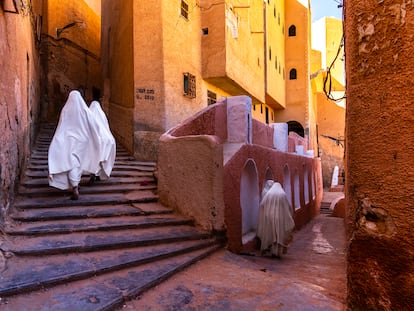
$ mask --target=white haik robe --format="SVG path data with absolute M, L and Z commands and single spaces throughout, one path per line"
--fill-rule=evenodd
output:
M 49 185 L 62 190 L 70 189 L 78 185 L 82 173 L 95 174 L 99 169 L 99 165 L 101 157 L 101 139 L 98 125 L 96 121 L 81 95 L 78 91 L 71 91 L 65 104 L 61 112 L 59 122 L 49 148 L 48 155 L 49 177 Z M 71 180 L 69 180 L 69 172 L 77 172 L 71 176 Z M 73 175 L 78 175 L 74 179 Z
M 261 201 L 259 211 L 258 236 L 261 241 L 261 251 L 270 250 L 273 255 L 280 256 L 282 251 L 286 253 L 286 248 L 292 237 L 292 232 L 295 226 L 292 214 L 292 210 L 285 192 L 280 184 L 276 182 L 272 183 L 267 181 L 265 185 L 263 193 L 264 195 Z M 266 192 L 264 190 L 272 184 L 271 188 Z
M 98 123 L 100 136 L 101 137 L 100 166 L 99 170 L 95 174 L 102 179 L 108 179 L 112 171 L 114 165 L 116 154 L 116 145 L 115 140 L 110 130 L 109 123 L 105 114 L 100 105 L 98 101 L 92 101 L 89 107 L 97 123 Z

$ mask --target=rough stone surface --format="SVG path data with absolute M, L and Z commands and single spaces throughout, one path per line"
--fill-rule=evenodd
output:
M 294 240 L 287 254 L 281 259 L 266 257 L 260 257 L 256 252 L 248 255 L 236 255 L 223 250 L 197 263 L 140 296 L 135 300 L 126 303 L 122 310 L 144 310 L 149 311 L 172 310 L 207 310 L 221 311 L 280 310 L 319 311 L 344 310 L 346 297 L 345 233 L 343 219 L 319 216 L 295 234 Z
M 348 256 L 348 306 L 350 310 L 410 310 L 414 304 L 414 247 L 414 217 L 412 205 L 413 200 L 412 191 L 414 180 L 412 133 L 414 118 L 414 107 L 412 101 L 414 90 L 411 79 L 413 66 L 411 60 L 413 52 L 412 38 L 414 34 L 414 9 L 412 1 L 354 1 L 346 0 L 345 4 L 346 56 L 347 75 L 346 152 L 346 203 L 348 211 L 348 239 L 349 243 Z
M 39 5 L 40 1 L 33 1 L 33 7 L 30 15 L 27 7 L 22 8 L 21 14 L 6 13 L 0 7 L 0 56 L 0 101 L 0 126 L 1 130 L 0 143 L 0 225 L 2 225 L 4 213 L 13 198 L 14 184 L 20 173 L 34 135 L 39 109 L 40 77 L 39 56 L 36 44 L 35 34 L 39 35 L 32 25 L 31 18 L 35 19 L 39 17 L 40 10 Z

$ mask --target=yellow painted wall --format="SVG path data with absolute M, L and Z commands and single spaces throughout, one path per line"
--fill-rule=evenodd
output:
M 326 18 L 317 22 L 312 34 L 314 36 L 325 36 L 318 44 L 317 48 L 325 50 L 321 51 L 317 50 L 312 50 L 311 66 L 311 79 L 313 102 L 317 109 L 318 140 L 322 167 L 323 183 L 325 187 L 330 187 L 334 167 L 338 166 L 341 171 L 344 167 L 344 141 L 335 141 L 334 139 L 343 139 L 345 135 L 345 103 L 329 100 L 324 92 L 324 87 L 326 76 L 326 67 L 330 66 L 336 55 L 342 35 L 342 21 L 334 18 Z M 342 50 L 331 70 L 332 78 L 332 90 L 344 90 L 344 71 L 343 62 L 340 57 L 343 55 Z M 335 93 L 331 95 L 335 98 L 341 97 L 344 93 Z M 324 69 L 324 63 L 327 63 Z
M 244 89 L 261 102 L 265 102 L 264 85 L 264 75 L 263 54 L 264 38 L 263 34 L 255 33 L 263 31 L 264 27 L 263 22 L 263 0 L 252 0 L 249 2 L 250 8 L 243 8 L 247 3 L 243 0 L 237 1 L 233 0 L 227 2 L 233 6 L 228 5 L 226 13 L 227 15 L 226 40 L 226 71 L 227 75 L 231 80 L 235 81 Z M 232 29 L 228 24 L 233 18 L 237 18 L 238 22 L 238 26 L 237 37 L 235 37 Z
M 264 50 L 263 1 L 259 0 L 246 1 L 238 0 L 218 2 L 210 0 L 203 1 L 201 7 L 202 29 L 208 29 L 208 34 L 202 36 L 202 65 L 203 78 L 210 83 L 215 85 L 231 95 L 247 95 L 251 97 L 254 103 L 263 103 L 265 99 L 264 90 Z
M 326 17 L 326 60 L 328 67 L 335 58 L 335 57 L 338 52 L 338 48 L 340 44 L 342 36 L 343 31 L 342 26 L 342 20 L 334 18 Z M 343 49 L 342 47 L 334 64 L 331 68 L 331 73 L 334 78 L 343 86 L 345 85 L 345 75 L 344 56 Z
M 286 43 L 286 62 L 285 66 L 286 84 L 286 109 L 277 113 L 277 119 L 282 122 L 294 120 L 302 124 L 303 127 L 306 128 L 309 111 L 309 65 L 310 49 L 309 10 L 298 1 L 287 1 L 285 9 L 286 19 L 285 24 L 286 30 L 285 35 Z M 288 30 L 291 25 L 296 25 L 296 36 L 288 37 Z M 297 72 L 297 80 L 290 80 L 289 77 L 290 70 L 295 68 Z
M 201 25 L 201 10 L 197 5 L 199 1 L 193 0 L 187 0 L 189 8 L 187 20 L 179 13 L 180 1 L 169 1 L 167 6 L 166 0 L 163 3 L 163 55 L 165 87 L 165 129 L 168 129 L 194 114 L 206 106 L 206 102 L 203 101 L 204 95 L 202 91 L 202 61 L 201 42 L 202 38 Z M 192 98 L 183 95 L 184 88 L 183 83 L 184 78 L 182 73 L 189 73 L 196 77 L 196 97 Z
M 285 0 L 270 0 L 265 3 L 266 9 L 266 65 L 267 69 L 266 76 L 266 103 L 276 109 L 286 108 L 286 87 L 285 64 L 285 34 L 286 30 L 285 19 Z

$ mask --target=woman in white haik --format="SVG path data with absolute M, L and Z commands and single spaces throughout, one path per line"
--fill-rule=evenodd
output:
M 295 226 L 292 214 L 293 213 L 286 194 L 281 185 L 273 180 L 266 180 L 262 194 L 262 198 L 259 209 L 258 237 L 261 239 L 261 252 L 263 256 L 266 252 L 270 252 L 272 256 L 279 258 L 283 254 L 287 253 L 287 247 L 292 239 L 292 233 Z
M 99 165 L 101 158 L 101 140 L 99 127 L 95 119 L 82 97 L 79 91 L 73 89 L 70 93 L 60 115 L 59 122 L 49 148 L 48 155 L 49 179 L 49 185 L 62 190 L 72 189 L 72 194 L 71 199 L 76 200 L 80 197 L 78 188 L 82 173 L 93 174 L 99 170 Z
M 94 100 L 90 104 L 89 108 L 98 124 L 101 141 L 100 166 L 98 170 L 95 174 L 91 174 L 89 184 L 93 184 L 97 180 L 105 179 L 109 178 L 113 168 L 115 160 L 116 154 L 116 145 L 115 140 L 111 132 L 107 118 L 98 101 Z

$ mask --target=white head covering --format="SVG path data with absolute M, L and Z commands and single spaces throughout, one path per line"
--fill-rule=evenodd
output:
M 287 196 L 280 183 L 275 182 L 261 200 L 259 213 L 258 236 L 261 240 L 261 251 L 280 245 L 286 247 L 291 238 L 291 234 L 295 226 L 294 221 L 292 216 L 293 212 L 289 202 Z
M 264 184 L 263 189 L 261 195 L 261 199 L 263 199 L 265 195 L 270 189 L 273 185 L 274 184 L 274 180 L 266 180 Z
M 99 169 L 100 138 L 98 126 L 93 116 L 81 95 L 79 91 L 74 90 L 70 92 L 67 100 L 61 112 L 59 122 L 48 151 L 49 181 L 49 185 L 63 190 L 71 188 L 66 177 L 69 171 L 75 168 L 80 168 L 82 172 L 93 174 Z
M 100 164 L 101 168 L 96 173 L 103 179 L 109 178 L 113 168 L 115 160 L 116 154 L 116 145 L 115 140 L 110 130 L 109 123 L 105 114 L 100 105 L 98 101 L 92 101 L 92 102 L 89 108 L 93 115 L 99 127 L 99 133 L 101 138 L 100 159 Z

